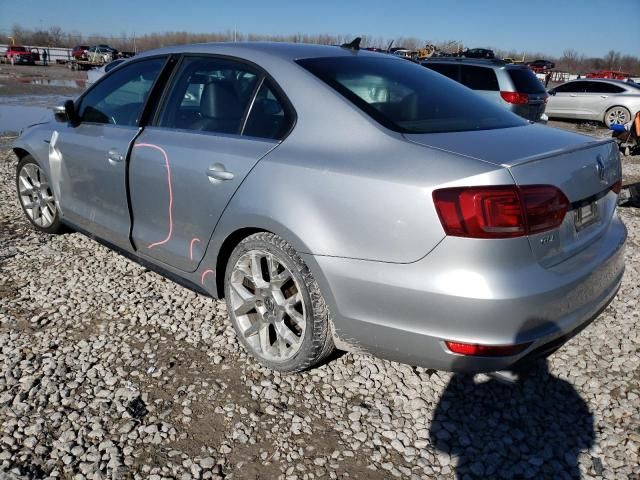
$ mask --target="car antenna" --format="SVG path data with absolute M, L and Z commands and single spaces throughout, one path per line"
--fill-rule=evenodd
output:
M 391 40 L 388 46 L 386 51 L 388 52 L 386 53 L 390 53 L 391 52 L 391 48 L 394 42 L 394 40 Z
M 359 50 L 360 48 L 361 37 L 356 37 L 355 39 L 348 43 L 343 43 L 340 48 L 344 48 L 354 50 Z

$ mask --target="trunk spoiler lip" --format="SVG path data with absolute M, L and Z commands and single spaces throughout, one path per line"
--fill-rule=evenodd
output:
M 515 158 L 512 162 L 498 164 L 482 158 L 429 144 L 409 137 L 405 134 L 402 135 L 404 139 L 412 143 L 425 147 L 478 161 L 499 167 L 509 169 L 544 159 L 564 154 L 572 153 L 577 151 L 586 150 L 598 146 L 615 143 L 614 139 L 610 138 L 599 139 L 595 139 L 582 143 L 544 152 L 526 157 Z

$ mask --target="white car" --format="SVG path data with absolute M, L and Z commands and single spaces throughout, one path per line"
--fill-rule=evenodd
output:
M 564 118 L 599 121 L 605 123 L 608 127 L 612 124 L 624 124 L 629 122 L 640 109 L 640 86 L 634 83 L 617 80 L 595 79 L 585 79 L 566 82 L 550 90 L 545 113 L 550 117 Z
M 90 85 L 94 83 L 108 72 L 122 63 L 127 59 L 118 59 L 111 62 L 100 67 L 94 68 L 87 72 L 87 85 Z

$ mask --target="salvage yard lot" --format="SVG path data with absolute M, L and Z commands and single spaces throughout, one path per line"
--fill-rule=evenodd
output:
M 360 354 L 337 355 L 318 369 L 295 375 L 282 375 L 261 367 L 243 353 L 228 320 L 224 303 L 191 292 L 76 233 L 48 237 L 29 228 L 15 196 L 15 156 L 10 152 L 11 137 L 0 137 L 0 478 L 85 478 L 213 478 L 264 479 L 371 478 L 522 478 L 640 478 L 640 305 L 640 208 L 622 207 L 618 210 L 630 232 L 626 250 L 627 268 L 617 299 L 591 325 L 517 385 L 503 385 L 485 376 L 470 377 L 403 365 Z M 12 79 L 4 80 L 3 94 L 75 93 L 25 83 L 12 90 Z M 609 132 L 593 125 L 551 121 L 551 125 L 603 137 Z M 640 181 L 640 158 L 624 159 L 624 183 Z

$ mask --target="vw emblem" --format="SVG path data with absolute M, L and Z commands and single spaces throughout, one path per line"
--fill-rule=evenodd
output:
M 601 181 L 605 181 L 605 166 L 601 155 L 598 155 L 596 161 L 596 169 L 598 174 Z

